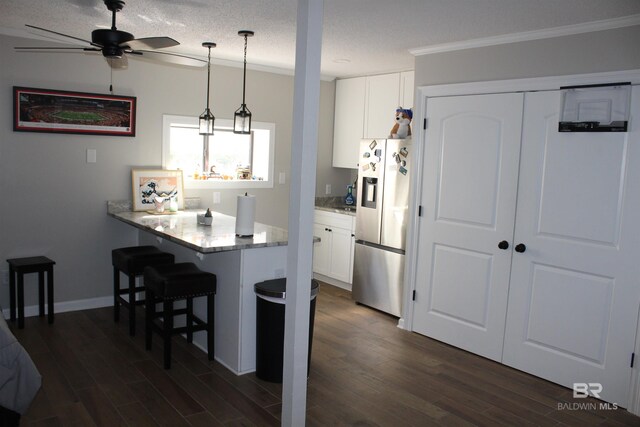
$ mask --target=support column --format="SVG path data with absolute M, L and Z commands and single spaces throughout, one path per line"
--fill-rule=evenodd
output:
M 304 426 L 306 417 L 307 365 L 310 304 L 310 293 L 312 273 L 313 226 L 315 192 L 320 84 L 320 69 L 323 13 L 324 0 L 298 0 L 297 15 L 296 57 L 294 85 L 293 120 L 291 158 L 291 186 L 289 210 L 286 307 L 285 312 L 285 330 L 282 405 L 282 426 Z

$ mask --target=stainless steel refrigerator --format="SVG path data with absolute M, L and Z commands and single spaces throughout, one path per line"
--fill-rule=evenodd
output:
M 361 141 L 357 187 L 357 198 L 354 269 L 352 288 L 352 298 L 358 302 L 396 316 L 401 316 L 403 294 L 404 262 L 410 181 L 411 159 L 411 139 L 370 139 Z

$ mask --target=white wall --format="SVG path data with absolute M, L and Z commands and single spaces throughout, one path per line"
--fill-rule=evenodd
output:
M 416 87 L 429 85 L 550 76 L 640 69 L 640 50 L 637 45 L 640 40 L 640 25 L 609 30 L 537 40 L 425 55 L 416 57 L 415 82 Z
M 0 35 L 0 102 L 0 195 L 3 201 L 0 211 L 0 270 L 7 270 L 6 258 L 36 255 L 48 256 L 57 262 L 55 270 L 55 301 L 61 302 L 112 295 L 111 249 L 136 243 L 133 229 L 106 216 L 106 201 L 131 198 L 131 167 L 161 165 L 162 114 L 199 115 L 205 107 L 206 68 L 198 69 L 131 60 L 128 69 L 113 71 L 114 93 L 138 97 L 137 135 L 133 138 L 12 132 L 12 86 L 20 86 L 101 93 L 108 93 L 110 70 L 102 56 L 79 53 L 17 53 L 13 46 L 34 44 L 30 41 Z M 257 121 L 276 122 L 275 172 L 286 172 L 287 184 L 252 192 L 257 196 L 257 221 L 283 227 L 287 227 L 293 87 L 293 77 L 249 70 L 247 74 L 247 102 Z M 350 181 L 350 173 L 330 167 L 333 124 L 334 82 L 322 82 L 319 146 L 318 186 L 324 195 L 325 183 L 339 189 Z M 216 117 L 231 119 L 241 100 L 242 68 L 212 66 L 211 108 Z M 222 204 L 213 206 L 211 190 L 189 190 L 186 197 L 200 196 L 203 205 L 228 214 L 235 214 L 235 198 L 239 190 L 221 191 Z M 27 277 L 26 305 L 37 304 L 36 277 Z M 86 152 L 88 148 L 97 150 L 97 164 L 86 164 Z M 0 287 L 0 306 L 8 307 L 8 287 Z

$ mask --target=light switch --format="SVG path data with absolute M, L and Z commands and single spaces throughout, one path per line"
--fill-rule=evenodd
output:
M 97 153 L 96 149 L 87 149 L 86 154 L 86 162 L 89 163 L 96 163 L 97 159 Z
M 326 184 L 325 193 L 327 195 L 331 194 L 331 184 Z
M 279 184 L 285 184 L 286 181 L 285 176 L 286 178 L 285 172 L 280 172 L 279 175 Z
M 213 192 L 213 203 L 216 204 L 220 204 L 221 202 L 221 196 L 220 192 Z

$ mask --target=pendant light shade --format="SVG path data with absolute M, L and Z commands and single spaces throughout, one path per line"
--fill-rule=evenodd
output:
M 212 42 L 203 42 L 201 46 L 208 48 L 208 56 L 207 79 L 207 86 L 206 107 L 203 113 L 199 117 L 199 135 L 213 135 L 214 124 L 215 118 L 211 112 L 209 105 L 210 83 L 210 70 L 211 48 L 216 47 L 216 44 Z
M 251 119 L 252 115 L 245 102 L 246 82 L 246 67 L 247 63 L 246 59 L 247 51 L 247 41 L 248 37 L 252 37 L 255 32 L 247 30 L 242 30 L 237 33 L 244 38 L 244 57 L 243 88 L 242 103 L 239 109 L 236 110 L 234 116 L 234 128 L 233 132 L 239 134 L 250 134 L 251 130 Z

